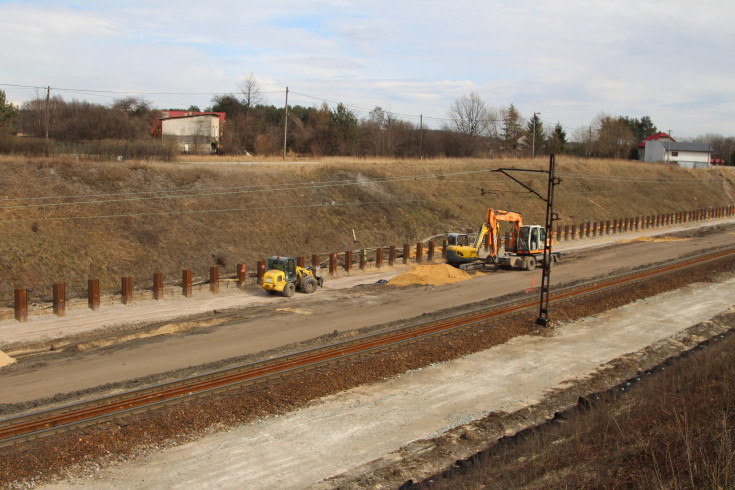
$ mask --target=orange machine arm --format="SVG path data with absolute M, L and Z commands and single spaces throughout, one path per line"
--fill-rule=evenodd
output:
M 495 210 L 489 207 L 487 214 L 487 224 L 490 233 L 493 256 L 497 256 L 498 244 L 498 221 L 503 221 L 512 222 L 514 225 L 514 229 L 510 239 L 510 243 L 505 245 L 507 249 L 514 249 L 519 230 L 522 225 L 522 215 L 518 213 L 501 210 Z

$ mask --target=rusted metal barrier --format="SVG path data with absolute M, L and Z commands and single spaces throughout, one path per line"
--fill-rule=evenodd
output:
M 158 273 L 154 273 L 153 278 L 153 299 L 159 301 L 164 299 L 163 274 L 159 272 Z
M 219 266 L 210 266 L 210 291 L 214 294 L 219 294 Z
M 245 263 L 238 263 L 237 266 L 237 287 L 244 290 L 247 277 L 247 268 Z
M 330 253 L 329 260 L 329 272 L 330 276 L 335 276 L 337 272 L 337 254 L 335 253 Z
M 89 279 L 88 282 L 88 304 L 89 308 L 95 311 L 99 309 L 100 305 L 100 290 L 99 279 Z
M 22 289 L 16 288 L 14 292 L 14 315 L 16 320 L 20 322 L 24 322 L 28 320 L 28 308 L 27 289 L 23 288 Z
M 318 271 L 321 267 L 321 263 L 320 256 L 321 255 L 315 254 L 312 255 L 311 264 L 313 269 Z
M 351 251 L 346 251 L 344 255 L 345 255 L 344 264 L 344 269 L 348 274 L 350 273 L 353 261 L 353 252 Z
M 256 282 L 258 286 L 262 285 L 265 271 L 265 260 L 258 260 L 256 266 Z
M 132 304 L 132 277 L 128 276 L 121 278 L 121 300 L 122 304 L 127 305 Z
M 57 316 L 65 316 L 66 306 L 66 302 L 65 283 L 54 283 L 53 286 L 53 313 Z
M 183 270 L 182 275 L 182 295 L 188 298 L 192 296 L 192 270 Z

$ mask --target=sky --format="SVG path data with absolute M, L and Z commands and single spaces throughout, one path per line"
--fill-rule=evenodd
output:
M 526 120 L 536 112 L 548 129 L 559 122 L 571 137 L 601 115 L 637 117 L 650 116 L 659 130 L 671 131 L 674 138 L 716 134 L 735 137 L 735 62 L 731 59 L 735 46 L 735 4 L 728 0 L 451 0 L 386 0 L 178 1 L 0 1 L 0 88 L 11 102 L 19 104 L 45 94 L 45 87 L 51 86 L 51 95 L 109 105 L 116 99 L 132 95 L 144 98 L 155 109 L 209 107 L 214 95 L 235 93 L 246 76 L 253 74 L 267 103 L 283 107 L 288 86 L 289 105 L 317 106 L 343 103 L 362 119 L 376 106 L 418 125 L 421 114 L 426 127 L 437 128 L 448 121 L 450 106 L 459 98 L 474 92 L 491 108 L 508 107 L 512 102 Z

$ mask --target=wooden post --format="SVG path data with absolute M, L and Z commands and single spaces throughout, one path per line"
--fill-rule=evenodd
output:
M 164 299 L 163 275 L 164 274 L 160 273 L 154 273 L 153 278 L 153 296 L 154 300 L 160 300 Z
M 214 294 L 219 294 L 219 266 L 210 266 L 210 291 Z
M 441 253 L 442 259 L 446 259 L 447 255 L 447 241 L 446 239 L 442 241 L 442 251 Z
M 329 260 L 329 272 L 330 276 L 335 276 L 337 272 L 337 254 L 335 253 L 330 253 Z
M 382 247 L 380 247 L 376 249 L 376 266 L 378 269 L 382 268 L 383 264 L 383 260 L 384 250 Z
M 403 265 L 407 265 L 409 260 L 410 254 L 410 245 L 408 244 L 404 244 L 403 249 Z
M 353 261 L 353 252 L 351 251 L 345 251 L 344 267 L 345 270 L 349 275 Z
M 90 309 L 94 310 L 98 310 L 100 306 L 100 292 L 99 279 L 89 279 L 88 282 L 88 305 Z
M 25 322 L 28 318 L 28 310 L 27 289 L 17 289 L 16 287 L 14 294 L 15 298 L 14 307 L 14 311 L 15 319 L 20 322 Z
M 391 245 L 389 249 L 389 264 L 392 268 L 394 266 L 397 254 L 396 246 L 395 245 Z
M 246 274 L 247 268 L 245 263 L 237 264 L 237 287 L 244 290 L 247 276 Z
M 416 263 L 418 264 L 422 264 L 423 258 L 423 244 L 419 241 L 416 245 Z
M 182 275 L 182 295 L 188 298 L 192 296 L 192 270 L 183 270 Z
M 121 300 L 122 304 L 127 305 L 132 304 L 132 277 L 127 276 L 121 278 Z
M 65 283 L 54 283 L 53 286 L 53 313 L 58 316 L 65 316 L 66 297 L 65 292 Z
M 256 273 L 257 277 L 256 281 L 258 286 L 262 285 L 265 271 L 265 260 L 259 260 L 256 265 L 257 269 Z
M 428 243 L 428 262 L 431 263 L 434 261 L 435 247 L 433 240 Z
M 305 267 L 305 257 L 303 256 L 298 256 L 296 260 L 296 262 L 297 266 L 302 268 Z
M 320 256 L 317 254 L 313 254 L 312 257 L 311 264 L 315 271 L 319 269 L 321 265 Z
M 360 255 L 359 260 L 359 268 L 361 271 L 365 269 L 367 260 L 367 250 L 362 248 L 359 252 Z

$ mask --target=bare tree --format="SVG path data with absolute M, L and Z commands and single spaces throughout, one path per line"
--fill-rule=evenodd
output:
M 478 142 L 482 137 L 487 135 L 491 118 L 488 108 L 484 102 L 476 92 L 472 92 L 469 96 L 465 95 L 455 101 L 450 108 L 449 115 L 451 122 L 452 129 L 464 137 L 466 154 L 472 154 L 475 150 Z
M 238 83 L 238 89 L 242 95 L 241 104 L 245 108 L 246 122 L 248 118 L 250 109 L 254 106 L 259 104 L 264 100 L 258 82 L 251 72 L 244 80 Z

